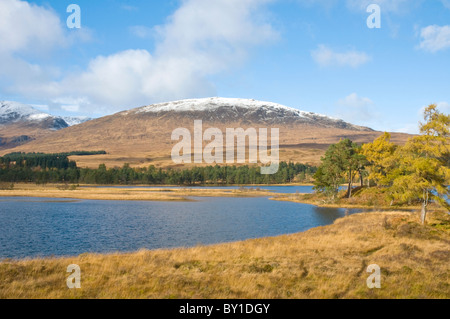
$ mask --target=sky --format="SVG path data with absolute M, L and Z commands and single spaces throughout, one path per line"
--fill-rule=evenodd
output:
M 52 114 L 97 117 L 140 106 L 174 100 L 217 96 L 254 99 L 273 102 L 303 110 L 327 115 L 383 131 L 417 132 L 424 107 L 435 102 L 442 112 L 450 113 L 450 0 L 171 0 L 167 1 L 127 0 L 48 0 L 42 1 L 0 0 L 0 100 L 10 100 L 32 105 L 41 110 Z M 379 19 L 367 8 L 373 4 L 379 5 Z M 80 14 L 72 8 L 70 4 L 77 4 Z M 379 27 L 369 28 L 379 21 Z

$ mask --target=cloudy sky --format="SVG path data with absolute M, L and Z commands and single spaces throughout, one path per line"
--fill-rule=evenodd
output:
M 436 102 L 443 112 L 450 112 L 450 0 L 172 0 L 168 1 L 124 0 L 48 0 L 42 1 L 0 0 L 0 100 L 12 100 L 33 105 L 52 114 L 100 116 L 131 108 L 163 101 L 214 96 L 248 98 L 275 102 L 300 109 L 338 117 L 356 124 L 365 125 L 381 130 L 415 132 L 424 106 Z M 367 6 L 378 3 L 381 10 L 381 28 L 369 28 Z M 69 28 L 67 6 L 74 3 L 81 8 L 81 28 Z

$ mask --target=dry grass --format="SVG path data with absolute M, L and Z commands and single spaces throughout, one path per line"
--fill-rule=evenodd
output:
M 0 150 L 0 156 L 12 152 L 39 152 L 52 153 L 76 151 L 82 150 L 87 151 L 105 150 L 108 154 L 88 156 L 75 156 L 70 158 L 76 161 L 79 167 L 97 168 L 99 164 L 103 163 L 108 167 L 121 166 L 125 163 L 129 163 L 133 167 L 142 167 L 152 165 L 165 168 L 170 167 L 191 167 L 195 164 L 175 165 L 171 158 L 171 150 L 178 141 L 171 141 L 171 133 L 175 128 L 184 127 L 193 130 L 193 120 L 189 117 L 164 116 L 160 117 L 150 114 L 125 116 L 124 112 L 110 116 L 107 116 L 49 134 L 42 135 L 34 134 L 37 139 L 29 143 L 10 149 Z M 372 131 L 357 131 L 344 129 L 321 127 L 299 123 L 275 126 L 280 129 L 280 161 L 291 161 L 317 165 L 330 144 L 339 142 L 340 139 L 349 138 L 356 142 L 371 142 L 383 133 Z M 215 122 L 203 121 L 203 129 L 210 127 L 216 127 L 225 132 L 227 127 L 234 128 L 241 127 L 245 129 L 249 127 L 260 128 L 269 128 L 273 126 L 243 121 L 237 122 Z M 401 133 L 392 133 L 392 143 L 404 144 L 410 135 Z M 15 129 L 15 135 L 19 135 L 20 129 Z M 7 133 L 0 130 L 0 136 Z M 8 125 L 8 130 L 12 131 L 12 127 Z
M 437 213 L 430 214 L 429 225 L 423 226 L 419 225 L 417 216 L 403 212 L 354 214 L 338 220 L 332 225 L 312 229 L 303 233 L 209 246 L 180 249 L 148 251 L 142 250 L 135 253 L 102 255 L 88 254 L 67 258 L 24 260 L 18 261 L 6 260 L 0 263 L 0 298 L 450 298 L 449 269 L 450 221 L 448 215 Z M 81 268 L 81 289 L 68 289 L 66 285 L 66 269 L 69 264 L 78 264 Z M 367 268 L 371 264 L 378 264 L 381 268 L 381 289 L 370 289 L 366 286 Z
M 274 197 L 270 198 L 271 200 L 296 202 L 314 205 L 322 207 L 339 208 L 367 208 L 383 210 L 408 209 L 419 209 L 422 207 L 417 203 L 402 203 L 388 200 L 386 193 L 386 189 L 374 187 L 368 188 L 367 187 L 361 188 L 357 187 L 352 193 L 352 198 L 346 198 L 346 190 L 339 192 L 339 193 L 334 200 L 325 194 L 321 193 L 301 194 L 274 194 Z M 437 205 L 438 204 L 430 204 L 430 209 L 446 211 L 445 209 Z
M 56 184 L 51 184 L 43 186 L 32 184 L 15 184 L 13 189 L 0 189 L 0 197 L 29 197 L 86 199 L 97 200 L 128 200 L 169 201 L 187 201 L 191 197 L 253 197 L 270 196 L 274 194 L 269 191 L 254 189 L 205 189 L 201 188 L 197 189 L 193 188 L 119 188 L 95 187 L 66 187 Z

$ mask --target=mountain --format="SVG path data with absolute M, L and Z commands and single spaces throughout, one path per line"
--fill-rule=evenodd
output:
M 71 126 L 83 123 L 92 119 L 84 116 L 76 117 L 67 117 L 53 116 L 47 113 L 42 112 L 28 105 L 10 101 L 0 101 L 0 125 L 6 125 L 21 122 L 27 122 L 31 124 L 40 124 L 44 128 L 52 130 L 59 130 Z
M 193 136 L 194 120 L 203 120 L 203 131 L 209 128 L 218 128 L 225 133 L 227 128 L 279 128 L 280 160 L 317 164 L 330 144 L 338 142 L 341 138 L 349 138 L 356 142 L 369 142 L 382 134 L 367 127 L 359 126 L 323 115 L 304 111 L 274 103 L 244 99 L 219 98 L 185 100 L 149 105 L 95 119 L 58 131 L 7 151 L 40 152 L 66 152 L 79 150 L 92 151 L 106 150 L 107 154 L 73 158 L 79 166 L 95 167 L 104 162 L 108 167 L 119 166 L 129 162 L 132 166 L 143 166 L 154 165 L 158 167 L 176 167 L 171 158 L 171 150 L 178 141 L 171 141 L 172 132 L 177 128 L 187 128 Z M 404 143 L 409 135 L 401 133 L 392 133 L 392 142 Z
M 69 127 L 71 126 L 78 125 L 87 121 L 91 120 L 93 119 L 86 116 L 70 117 L 66 116 L 61 118 L 66 122 Z
M 65 122 L 63 118 L 51 116 L 51 115 L 37 110 L 31 106 L 15 102 L 7 101 L 0 101 L 0 125 L 7 125 L 15 123 L 28 123 L 31 125 L 40 126 L 44 129 L 57 130 L 70 126 Z
M 247 122 L 268 125 L 300 123 L 324 127 L 330 127 L 362 131 L 370 131 L 372 129 L 347 123 L 342 120 L 315 113 L 302 111 L 297 109 L 274 103 L 254 100 L 233 98 L 207 98 L 205 99 L 191 99 L 151 105 L 134 109 L 125 113 L 126 115 L 152 113 L 161 116 L 171 113 L 175 117 L 188 117 L 194 119 L 200 119 L 211 122 L 236 121 L 244 119 L 243 123 Z
M 66 117 L 54 116 L 40 111 L 29 105 L 11 101 L 0 101 L 0 149 L 4 149 L 27 143 L 39 137 L 48 135 L 49 133 L 82 123 L 91 119 L 84 117 Z

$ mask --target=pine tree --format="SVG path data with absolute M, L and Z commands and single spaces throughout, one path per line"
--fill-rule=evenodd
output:
M 349 199 L 352 195 L 352 187 L 355 174 L 357 171 L 362 176 L 362 172 L 366 164 L 366 160 L 364 155 L 360 153 L 359 146 L 348 139 L 343 139 L 339 143 L 330 145 L 321 161 L 322 162 L 314 176 L 315 180 L 315 189 L 326 192 L 332 195 L 333 199 L 338 191 L 340 185 L 344 180 L 348 180 L 347 196 Z

